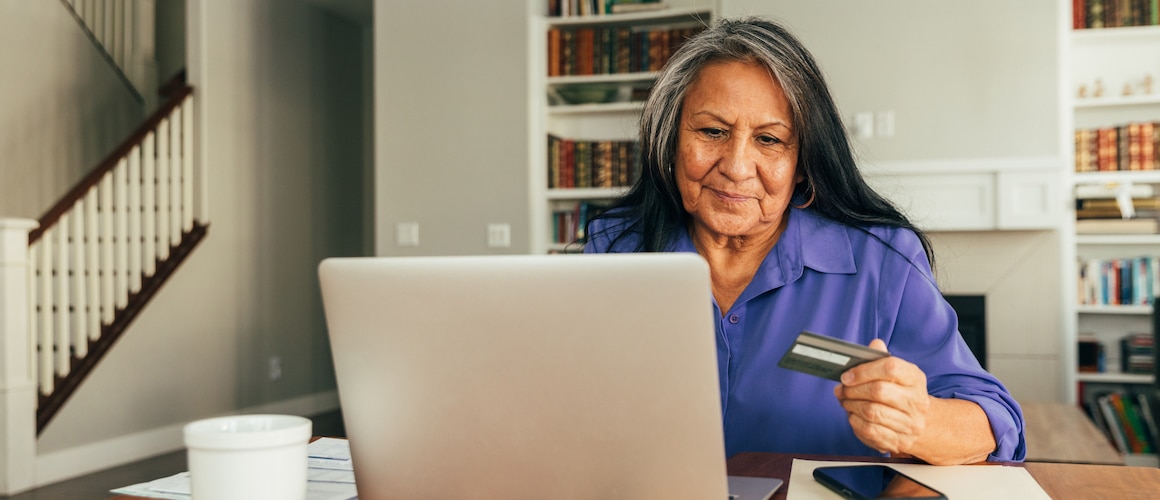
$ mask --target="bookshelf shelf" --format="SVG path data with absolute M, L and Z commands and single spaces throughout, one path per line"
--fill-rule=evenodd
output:
M 700 18 L 707 22 L 712 13 L 711 9 L 694 7 L 671 7 L 664 9 L 645 12 L 617 14 L 578 16 L 546 17 L 547 25 L 563 27 L 565 26 L 630 25 L 645 23 L 655 23 L 667 21 L 682 21 L 692 18 Z
M 1160 245 L 1160 235 L 1154 234 L 1126 234 L 1118 235 L 1076 235 L 1076 241 L 1077 245 L 1084 246 L 1137 246 Z
M 550 200 L 573 200 L 596 199 L 613 199 L 627 192 L 627 187 L 620 188 L 563 188 L 549 189 L 546 194 L 546 198 Z
M 1111 96 L 1085 99 L 1077 98 L 1074 105 L 1075 109 L 1096 108 L 1108 108 L 1137 106 L 1160 105 L 1160 94 L 1151 94 L 1149 95 Z
M 1077 374 L 1077 381 L 1081 382 L 1098 383 L 1129 384 L 1152 384 L 1155 379 L 1153 375 L 1143 374 L 1133 374 L 1109 372 L 1091 373 L 1082 372 Z
M 552 86 L 576 84 L 609 83 L 619 83 L 648 82 L 653 80 L 657 77 L 655 72 L 635 72 L 633 73 L 603 74 L 593 75 L 579 75 L 557 76 L 547 77 L 546 83 Z
M 643 106 L 643 102 L 617 102 L 615 103 L 600 103 L 586 104 L 549 106 L 548 112 L 553 115 L 569 115 L 609 113 L 640 112 Z
M 1152 314 L 1152 307 L 1145 305 L 1100 305 L 1082 304 L 1077 306 L 1077 312 L 1081 314 L 1121 315 L 1131 315 L 1135 316 L 1148 315 Z
M 1154 170 L 1152 171 L 1117 171 L 1095 172 L 1075 172 L 1073 178 L 1073 183 L 1077 185 L 1090 184 L 1149 183 L 1160 183 L 1160 171 Z
M 1130 26 L 1126 27 L 1100 28 L 1074 30 L 1071 35 L 1073 43 L 1084 44 L 1112 41 L 1120 42 L 1125 41 L 1154 40 L 1160 40 L 1160 26 Z

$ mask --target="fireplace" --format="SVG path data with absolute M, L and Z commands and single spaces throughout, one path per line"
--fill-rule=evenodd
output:
M 946 299 L 955 310 L 959 320 L 959 330 L 967 345 L 985 370 L 987 367 L 986 334 L 985 297 L 981 295 L 945 295 Z

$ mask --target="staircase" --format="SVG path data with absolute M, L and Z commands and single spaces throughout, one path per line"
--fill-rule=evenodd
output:
M 182 81 L 167 83 L 163 102 L 143 124 L 36 221 L 0 218 L 0 495 L 18 492 L 33 486 L 37 437 L 176 269 L 205 236 L 208 225 L 204 171 L 194 157 L 194 91 Z M 157 95 L 156 84 L 150 82 L 149 67 L 141 58 L 152 59 L 152 0 L 61 0 L 107 57 L 140 96 Z M 141 99 L 148 106 L 153 96 Z M 143 48 L 133 40 L 147 42 Z

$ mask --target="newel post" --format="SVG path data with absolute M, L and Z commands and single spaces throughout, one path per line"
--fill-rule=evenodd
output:
M 35 221 L 27 219 L 0 218 L 0 494 L 9 495 L 30 489 L 35 481 L 36 443 L 36 386 L 32 362 L 33 348 L 30 331 L 29 248 L 28 242 L 29 232 L 39 224 Z

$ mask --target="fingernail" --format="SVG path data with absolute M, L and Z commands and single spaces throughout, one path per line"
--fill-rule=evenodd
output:
M 854 376 L 849 372 L 844 372 L 841 376 L 841 381 L 843 384 L 847 384 L 847 385 L 853 382 L 854 378 Z

